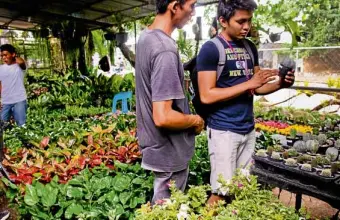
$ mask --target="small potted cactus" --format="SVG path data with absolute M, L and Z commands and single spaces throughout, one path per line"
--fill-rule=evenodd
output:
M 299 155 L 297 151 L 295 150 L 297 149 L 292 148 L 291 149 L 287 149 L 289 150 L 287 151 L 289 156 L 292 157 L 297 157 Z
M 331 169 L 323 169 L 320 173 L 319 171 L 319 175 L 323 176 L 324 177 L 328 177 L 328 178 L 332 177 L 332 174 Z
M 339 151 L 340 149 L 340 139 L 337 139 L 334 145 L 335 145 L 335 146 Z
M 310 140 L 312 140 L 312 134 L 309 132 L 305 133 L 302 135 L 302 140 L 306 142 Z
M 261 149 L 257 151 L 255 155 L 259 157 L 267 157 L 268 156 L 266 152 L 266 150 Z
M 304 153 L 307 151 L 307 147 L 305 142 L 300 140 L 298 141 L 296 141 L 293 146 L 293 148 L 297 150 L 297 152 Z
M 306 143 L 307 151 L 311 153 L 313 155 L 315 155 L 317 152 L 319 148 L 319 142 L 315 140 L 308 140 Z
M 330 147 L 332 148 L 328 148 L 326 151 L 326 157 L 332 162 L 336 161 L 338 157 L 339 153 L 338 149 L 334 147 Z
M 327 140 L 327 136 L 324 134 L 322 133 L 318 135 L 318 140 L 320 145 L 324 145 L 325 144 Z
M 286 151 L 282 153 L 282 157 L 285 159 L 288 159 L 289 157 L 289 153 L 290 152 Z
M 270 157 L 271 155 L 274 150 L 275 149 L 271 146 L 270 146 L 268 147 L 267 148 L 267 153 Z
M 305 163 L 301 165 L 301 170 L 308 171 L 308 172 L 312 172 L 312 165 L 307 163 Z
M 297 161 L 296 160 L 292 158 L 288 158 L 285 162 L 285 165 L 294 167 L 297 166 Z
M 282 159 L 279 152 L 272 152 L 271 158 L 275 160 L 282 160 Z

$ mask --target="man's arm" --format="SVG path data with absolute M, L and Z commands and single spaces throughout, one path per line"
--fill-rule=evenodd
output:
M 22 70 L 26 70 L 26 64 L 24 60 L 20 57 L 16 57 L 15 60 L 16 58 L 16 63 L 19 65 Z
M 273 76 L 278 74 L 270 70 L 265 70 L 267 71 L 262 71 L 255 75 L 249 80 L 245 82 L 231 87 L 225 88 L 216 88 L 216 79 L 217 71 L 202 71 L 198 72 L 198 82 L 200 94 L 200 98 L 203 104 L 210 104 L 218 102 L 225 101 L 232 99 L 240 95 L 249 90 L 255 89 L 261 86 L 269 81 L 273 80 Z
M 173 101 L 172 100 L 168 100 L 166 101 L 161 101 L 153 102 L 153 118 L 154 122 L 157 127 L 165 128 L 175 130 L 182 130 L 190 128 L 194 128 L 196 133 L 200 133 L 201 131 L 204 127 L 204 123 L 203 119 L 199 116 L 198 115 L 186 114 L 176 111 L 172 109 L 172 105 Z
M 266 95 L 274 92 L 282 88 L 283 88 L 282 86 L 281 79 L 280 79 L 275 82 L 271 83 L 267 83 L 260 87 L 256 89 L 255 90 L 255 94 L 258 95 Z M 288 87 L 289 87 L 293 85 L 295 77 L 294 78 L 294 73 L 290 72 L 287 74 L 285 78 L 285 83 L 288 85 L 284 87 Z M 254 70 L 255 74 L 261 71 L 262 71 L 259 66 L 255 66 Z M 278 73 L 278 70 L 275 71 Z

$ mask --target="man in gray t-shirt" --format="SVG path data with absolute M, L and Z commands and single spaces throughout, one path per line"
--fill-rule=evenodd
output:
M 170 36 L 174 29 L 183 27 L 190 19 L 194 14 L 194 7 L 197 0 L 185 0 L 175 1 L 157 0 L 157 14 L 154 21 L 147 29 L 142 32 L 137 45 L 136 58 L 136 99 L 137 121 L 137 134 L 142 155 L 142 167 L 153 171 L 155 175 L 153 203 L 159 200 L 170 196 L 168 185 L 170 180 L 174 180 L 179 189 L 184 190 L 185 188 L 188 175 L 188 164 L 193 154 L 194 148 L 194 139 L 195 133 L 200 133 L 203 128 L 204 124 L 203 120 L 197 115 L 190 114 L 189 105 L 184 93 L 184 78 L 183 67 L 177 49 L 175 41 Z
M 1 97 L 3 106 L 2 107 L 1 116 L 2 120 L 6 122 L 9 121 L 11 116 L 13 116 L 18 126 L 24 125 L 26 121 L 27 100 L 26 91 L 24 85 L 24 70 L 26 69 L 26 65 L 23 59 L 19 57 L 17 57 L 15 48 L 9 44 L 5 44 L 0 46 L 1 56 L 2 60 L 4 64 L 0 66 Z

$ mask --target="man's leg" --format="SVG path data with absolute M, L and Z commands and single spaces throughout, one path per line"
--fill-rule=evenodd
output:
M 255 134 L 255 130 L 244 136 L 242 143 L 239 149 L 238 148 L 237 159 L 237 168 L 244 168 L 249 165 L 251 161 L 252 155 L 254 151 L 256 139 Z
M 3 104 L 2 110 L 1 113 L 1 119 L 5 122 L 9 122 L 11 114 L 12 114 L 12 110 L 13 104 Z
M 21 102 L 19 102 L 14 104 L 14 108 L 13 112 L 14 118 L 18 126 L 21 126 L 25 124 L 26 122 L 26 117 L 27 105 L 27 101 L 25 100 Z
M 221 174 L 225 180 L 231 180 L 236 168 L 237 162 L 237 150 L 242 140 L 242 135 L 237 134 L 229 131 L 223 131 L 207 128 L 208 136 L 208 144 L 211 166 L 211 174 L 210 181 L 212 189 L 212 196 L 208 199 L 208 204 L 213 204 L 219 200 L 225 199 L 224 197 L 218 194 L 218 189 L 220 185 L 217 180 L 219 175 Z
M 166 198 L 170 198 L 170 193 L 169 186 L 170 180 L 171 180 L 175 181 L 176 187 L 182 191 L 186 190 L 185 189 L 188 177 L 189 170 L 188 168 L 186 169 L 181 171 L 175 172 L 154 172 L 155 177 L 154 182 L 154 194 L 152 200 L 152 204 L 154 204 L 159 200 L 165 199 Z

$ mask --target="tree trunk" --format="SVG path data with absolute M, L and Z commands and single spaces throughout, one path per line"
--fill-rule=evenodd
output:
M 131 51 L 125 43 L 121 43 L 123 44 L 118 44 L 117 47 L 119 47 L 123 55 L 129 62 L 134 69 L 135 67 L 135 55 L 133 51 Z
M 63 73 L 66 69 L 65 59 L 61 45 L 60 39 L 53 37 L 52 37 L 48 39 L 50 46 L 51 59 L 51 63 L 52 69 L 58 72 L 62 72 Z

